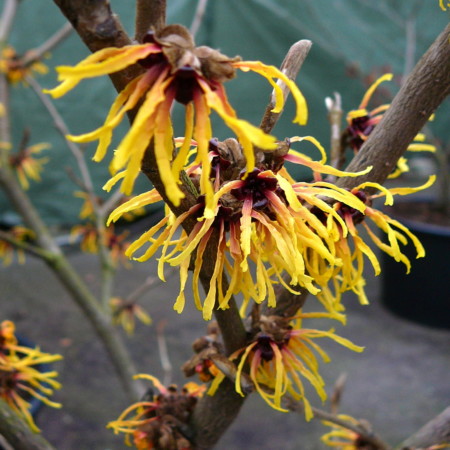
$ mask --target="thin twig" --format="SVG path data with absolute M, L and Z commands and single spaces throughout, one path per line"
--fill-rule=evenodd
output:
M 345 420 L 340 419 L 339 417 L 335 415 L 314 407 L 312 407 L 313 414 L 315 419 L 322 420 L 326 420 L 356 433 L 366 442 L 370 444 L 378 450 L 387 450 L 391 447 L 387 444 L 373 432 L 362 425 L 360 420 L 359 425 L 355 425 Z
M 417 38 L 416 34 L 416 26 L 417 22 L 415 16 L 411 16 L 406 19 L 405 27 L 406 29 L 406 38 L 405 59 L 402 79 L 405 80 L 407 76 L 411 71 L 414 66 L 414 62 L 416 49 L 416 42 Z
M 3 115 L 0 114 L 0 168 L 9 166 L 9 150 L 11 143 L 11 126 L 10 121 L 9 106 L 10 86 L 6 78 L 6 74 L 0 73 L 0 103 L 3 107 Z
M 44 250 L 39 247 L 29 243 L 25 241 L 21 241 L 12 237 L 9 233 L 0 230 L 0 239 L 7 242 L 15 247 L 35 256 L 39 257 L 43 259 L 48 259 L 52 258 L 52 254 Z
M 132 380 L 135 370 L 127 350 L 112 326 L 109 316 L 107 317 L 99 307 L 97 300 L 81 278 L 67 260 L 36 209 L 19 184 L 12 169 L 7 162 L 3 165 L 4 159 L 7 159 L 7 152 L 0 152 L 2 158 L 0 168 L 0 185 L 12 205 L 21 216 L 25 224 L 34 232 L 38 246 L 46 252 L 40 255 L 69 292 L 74 300 L 83 311 L 104 344 L 111 359 L 125 391 L 133 401 L 139 395 L 138 388 Z M 10 130 L 8 108 L 8 100 L 9 86 L 4 75 L 0 73 L 0 99 L 6 110 L 4 117 L 0 117 L 0 142 L 10 142 Z
M 426 448 L 445 443 L 450 443 L 450 407 L 447 407 L 445 410 L 425 425 L 413 435 L 396 447 L 396 450 L 407 449 L 413 449 Z
M 0 20 L 0 45 L 4 45 L 6 42 L 10 33 L 14 20 L 18 6 L 20 0 L 5 0 L 4 6 Z
M 345 385 L 347 378 L 347 373 L 342 373 L 338 378 L 335 383 L 330 398 L 330 410 L 332 414 L 337 414 L 339 409 L 342 396 Z
M 208 0 L 198 0 L 197 6 L 192 23 L 189 29 L 191 34 L 194 39 L 202 23 L 207 6 L 208 2 Z
M 83 153 L 80 147 L 66 137 L 70 134 L 68 127 L 48 96 L 42 94 L 42 88 L 38 82 L 32 77 L 27 77 L 26 80 L 32 88 L 52 118 L 55 126 L 63 137 L 68 147 L 75 159 L 81 174 L 83 184 L 83 188 L 87 193 L 93 209 L 94 217 L 94 223 L 99 237 L 98 242 L 100 263 L 102 276 L 101 291 L 101 303 L 105 309 L 109 311 L 109 301 L 112 295 L 115 267 L 113 263 L 110 250 L 107 246 L 103 238 L 106 232 L 105 219 L 94 191 L 93 182 Z
M 300 40 L 291 46 L 280 68 L 283 73 L 294 82 L 312 46 L 312 42 L 308 40 Z M 282 113 L 283 112 L 275 113 L 272 111 L 275 106 L 275 93 L 273 90 L 271 97 L 267 106 L 259 127 L 266 133 L 271 133 L 278 120 Z M 289 88 L 280 79 L 278 82 L 283 92 L 284 102 L 286 100 L 290 92 Z
M 113 194 L 109 196 L 103 204 L 98 206 L 98 211 L 101 216 L 106 218 L 111 211 L 119 204 L 119 202 L 125 198 L 125 196 L 118 188 Z
M 70 35 L 73 31 L 72 25 L 68 22 L 67 22 L 56 32 L 46 41 L 38 47 L 30 50 L 26 52 L 22 59 L 22 65 L 27 66 L 35 62 L 40 60 L 46 53 L 50 51 L 54 48 Z
M 157 339 L 160 358 L 162 368 L 164 373 L 163 382 L 164 385 L 167 386 L 171 383 L 173 366 L 170 361 L 167 345 L 164 333 L 164 330 L 167 324 L 167 320 L 164 320 L 159 322 L 156 328 L 157 330 Z
M 365 441 L 378 450 L 387 450 L 391 448 L 388 445 L 359 421 L 359 425 L 356 425 L 340 418 L 338 416 L 315 407 L 311 407 L 314 415 L 313 418 L 319 420 L 325 420 L 354 432 L 360 436 Z M 304 413 L 303 403 L 301 401 L 297 401 L 290 397 L 285 398 L 287 408 L 292 411 L 302 414 Z
M 341 168 L 344 161 L 344 150 L 341 144 L 341 125 L 343 112 L 342 107 L 341 97 L 339 93 L 335 91 L 334 95 L 334 99 L 327 97 L 325 100 L 326 107 L 328 111 L 328 118 L 331 126 L 330 133 L 330 165 L 335 168 Z M 327 182 L 334 182 L 336 178 L 328 177 Z
M 159 279 L 155 277 L 150 276 L 140 285 L 129 294 L 126 299 L 127 302 L 134 302 L 141 296 L 151 287 L 155 285 L 155 283 L 159 281 Z
M 88 194 L 94 196 L 94 192 L 93 183 L 82 151 L 79 146 L 67 138 L 70 132 L 64 120 L 48 96 L 43 94 L 41 85 L 33 77 L 27 76 L 26 81 L 31 87 L 53 120 L 55 128 L 62 136 L 75 159 L 79 168 L 82 177 L 84 188 Z M 94 207 L 97 202 L 93 202 Z

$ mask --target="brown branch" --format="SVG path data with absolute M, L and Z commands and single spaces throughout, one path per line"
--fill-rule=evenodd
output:
M 124 29 L 117 16 L 113 14 L 108 0 L 54 0 L 55 4 L 59 7 L 64 15 L 72 25 L 87 47 L 93 52 L 108 47 L 122 47 L 126 45 L 130 45 L 131 41 Z M 121 91 L 128 83 L 144 70 L 136 65 L 111 75 L 111 78 L 116 90 Z
M 404 450 L 426 448 L 445 443 L 450 443 L 450 407 L 447 407 L 444 411 L 422 427 L 422 428 L 413 435 L 407 439 L 397 447 L 400 450 Z
M 152 29 L 158 30 L 164 27 L 166 19 L 166 0 L 137 0 L 136 5 L 135 35 L 136 41 L 141 42 L 144 35 Z
M 350 189 L 366 181 L 382 183 L 392 171 L 409 144 L 426 123 L 430 116 L 450 93 L 450 23 L 419 61 L 392 102 L 379 125 L 378 125 L 347 168 L 348 171 L 358 171 L 370 166 L 374 167 L 368 174 L 354 178 L 342 178 L 338 180 L 337 186 Z
M 49 443 L 39 434 L 34 433 L 24 421 L 20 418 L 18 414 L 13 411 L 4 400 L 0 398 L 0 435 L 4 437 L 8 444 L 15 450 L 54 450 L 54 447 Z
M 308 40 L 300 40 L 291 46 L 283 61 L 280 69 L 287 77 L 295 82 L 295 80 L 312 46 L 312 42 Z M 271 133 L 278 120 L 282 113 L 274 113 L 272 111 L 275 106 L 275 96 L 273 91 L 271 97 L 267 106 L 259 127 L 266 133 Z M 290 92 L 289 89 L 283 82 L 279 82 L 283 92 L 283 95 L 285 102 Z
M 286 289 L 281 285 L 277 286 L 276 294 L 277 300 L 275 308 L 269 308 L 265 302 L 262 306 L 261 313 L 263 315 L 274 315 L 284 317 L 293 317 L 304 304 L 305 303 L 309 293 L 305 288 L 301 290 L 300 294 L 294 294 Z M 289 280 L 289 277 L 285 277 L 285 280 L 288 284 Z

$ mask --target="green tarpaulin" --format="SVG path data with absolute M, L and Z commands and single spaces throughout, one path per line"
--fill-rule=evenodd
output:
M 274 132 L 279 139 L 295 135 L 314 135 L 327 147 L 330 133 L 323 99 L 337 91 L 342 94 L 344 110 L 356 108 L 369 82 L 386 71 L 395 73 L 395 81 L 383 84 L 384 102 L 397 91 L 402 75 L 408 71 L 449 21 L 448 12 L 441 11 L 438 1 L 379 0 L 375 2 L 360 0 L 210 0 L 196 42 L 218 48 L 224 53 L 279 66 L 289 46 L 299 39 L 311 39 L 313 47 L 297 80 L 308 102 L 310 113 L 309 124 L 303 128 L 292 124 L 293 110 L 291 101 Z M 53 147 L 44 154 L 50 158 L 41 183 L 31 184 L 30 195 L 50 225 L 70 225 L 76 221 L 81 203 L 72 193 L 78 189 L 73 179 L 78 173 L 73 157 L 34 93 L 22 86 L 15 86 L 12 93 L 11 104 L 13 111 L 12 129 L 16 148 L 27 128 L 31 133 L 30 144 L 49 141 Z M 85 81 L 55 104 L 74 134 L 87 132 L 102 124 L 109 107 L 116 94 L 108 79 L 104 78 Z M 19 53 L 38 45 L 63 25 L 64 19 L 53 2 L 40 0 L 23 0 L 10 41 Z M 258 125 L 272 88 L 267 82 L 254 74 L 239 73 L 238 78 L 228 83 L 229 98 L 240 116 Z M 75 33 L 58 47 L 47 62 L 50 67 L 63 64 L 72 66 L 89 53 Z M 196 0 L 169 0 L 168 21 L 190 25 L 197 4 Z M 119 14 L 128 32 L 132 32 L 134 19 L 133 0 L 111 0 L 112 8 Z M 432 128 L 436 135 L 448 140 L 449 102 L 440 108 Z M 108 178 L 107 161 L 100 164 L 88 163 L 101 196 L 105 195 L 100 188 Z M 14 222 L 17 218 L 0 192 L 0 222 Z M 36 78 L 45 87 L 53 87 L 56 83 L 55 73 L 51 69 L 49 74 Z M 214 134 L 221 139 L 231 134 L 219 120 L 214 120 Z M 175 132 L 183 134 L 182 107 L 175 110 Z M 148 182 L 143 178 L 136 188 L 136 193 L 149 188 Z M 89 161 L 96 145 L 91 144 L 85 148 Z M 314 155 L 313 147 L 305 144 L 299 149 Z M 119 139 L 127 129 L 125 124 L 116 134 Z

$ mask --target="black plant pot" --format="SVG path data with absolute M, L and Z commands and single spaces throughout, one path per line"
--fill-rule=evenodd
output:
M 416 259 L 416 254 L 413 245 L 409 244 L 403 251 L 412 263 L 411 272 L 406 274 L 404 265 L 395 261 L 383 252 L 382 262 L 383 266 L 382 287 L 382 300 L 385 306 L 395 314 L 418 323 L 434 327 L 450 329 L 450 227 L 434 225 L 396 217 L 401 222 L 409 228 L 419 239 L 425 248 L 426 254 L 425 258 Z

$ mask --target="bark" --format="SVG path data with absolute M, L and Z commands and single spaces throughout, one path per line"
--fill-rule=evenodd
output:
M 166 9 L 166 0 L 137 0 L 136 5 L 135 37 L 138 42 L 142 42 L 142 39 L 145 34 L 152 29 L 156 31 L 160 29 L 165 25 Z
M 49 443 L 40 435 L 33 432 L 29 427 L 9 406 L 3 399 L 0 399 L 0 436 L 3 436 L 9 445 L 15 450 L 54 450 L 54 447 Z
M 128 36 L 118 18 L 112 11 L 108 0 L 54 0 L 55 4 L 60 8 L 63 15 L 67 18 L 90 51 L 93 52 L 109 47 L 121 47 L 132 44 L 131 40 Z M 117 91 L 121 91 L 121 89 L 144 70 L 136 65 L 111 75 L 111 79 Z
M 427 448 L 432 446 L 450 442 L 450 407 L 447 407 L 444 411 L 425 425 L 417 432 L 402 443 L 399 447 L 402 450 Z

